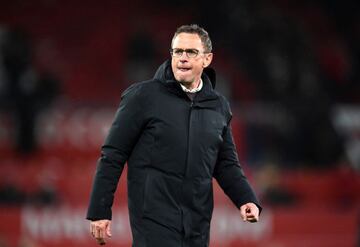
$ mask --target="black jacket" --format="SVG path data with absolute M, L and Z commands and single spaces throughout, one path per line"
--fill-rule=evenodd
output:
M 258 202 L 239 164 L 230 126 L 231 112 L 227 100 L 214 90 L 215 84 L 215 72 L 211 69 L 205 69 L 202 78 L 204 84 L 202 89 L 196 96 L 192 102 L 174 78 L 169 61 L 168 60 L 158 70 L 152 80 L 134 84 L 127 89 L 122 95 L 121 102 L 108 136 L 103 146 L 94 181 L 87 218 L 91 220 L 102 219 L 111 219 L 111 210 L 115 190 L 126 160 L 128 164 L 128 201 L 130 220 L 134 239 L 134 228 L 141 228 L 142 220 L 146 218 L 165 226 L 184 233 L 185 237 L 203 234 L 208 234 L 213 208 L 213 200 L 212 177 L 216 178 L 221 187 L 238 208 L 248 202 Z

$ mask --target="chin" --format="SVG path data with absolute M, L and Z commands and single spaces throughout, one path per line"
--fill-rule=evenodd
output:
M 177 81 L 184 85 L 189 85 L 194 82 L 192 81 L 194 80 L 191 80 L 184 78 L 176 78 Z

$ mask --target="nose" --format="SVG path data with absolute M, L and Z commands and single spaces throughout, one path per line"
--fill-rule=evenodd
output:
M 182 52 L 180 57 L 178 58 L 183 59 L 187 58 L 187 56 L 186 51 L 182 50 L 184 51 Z
M 188 58 L 187 57 L 186 52 L 184 51 L 179 58 L 180 60 L 180 62 L 186 62 Z

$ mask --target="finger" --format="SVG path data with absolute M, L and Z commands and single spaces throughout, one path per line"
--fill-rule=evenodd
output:
M 111 231 L 111 222 L 107 225 L 106 232 L 107 236 L 110 237 L 112 236 Z
M 91 235 L 94 237 L 94 232 L 92 224 L 90 223 L 89 227 L 90 229 L 89 230 Z
M 91 235 L 94 237 L 96 237 L 96 228 L 94 224 L 92 223 L 90 226 Z
M 258 220 L 258 214 L 254 213 L 256 214 L 251 213 L 253 214 L 247 214 L 247 221 L 252 222 L 257 222 Z
M 256 217 L 256 214 L 252 212 L 247 212 L 246 215 L 247 218 L 252 218 Z
M 242 221 L 246 221 L 246 206 L 242 206 L 241 208 L 240 206 L 240 212 L 241 218 L 244 220 Z
M 104 239 L 105 235 L 105 229 L 103 226 L 101 229 L 100 227 L 99 236 L 101 239 Z
M 250 222 L 255 223 L 253 222 L 258 222 L 259 219 L 258 216 L 254 216 L 250 218 L 249 221 Z
M 94 234 L 95 232 L 95 236 L 93 237 L 97 238 L 95 239 L 102 238 L 102 234 L 103 236 L 102 231 L 103 231 L 101 227 L 97 225 L 95 227 Z
M 256 218 L 253 218 L 246 220 L 251 223 L 254 223 L 258 221 Z
M 96 230 L 95 236 L 97 244 L 102 245 L 106 244 L 105 243 L 105 240 L 103 236 L 103 231 L 101 229 L 97 229 L 99 230 Z

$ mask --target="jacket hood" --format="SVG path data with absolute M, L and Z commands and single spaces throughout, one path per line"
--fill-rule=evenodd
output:
M 158 68 L 155 74 L 154 79 L 159 80 L 165 83 L 177 82 L 173 74 L 171 66 L 171 61 L 168 59 Z M 216 83 L 216 74 L 214 69 L 208 67 L 203 70 L 202 79 L 210 81 L 213 89 L 215 89 Z

